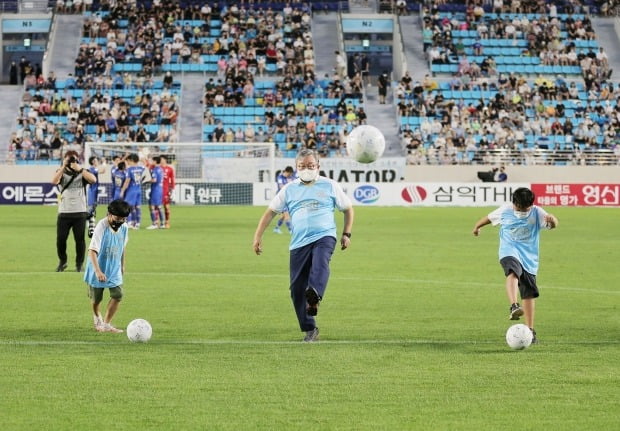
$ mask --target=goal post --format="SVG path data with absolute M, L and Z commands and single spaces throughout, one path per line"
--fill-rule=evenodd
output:
M 173 196 L 174 202 L 178 204 L 252 204 L 252 188 L 254 183 L 276 183 L 275 144 L 270 142 L 266 143 L 151 143 L 87 142 L 85 146 L 85 157 L 86 163 L 92 155 L 102 159 L 110 166 L 115 156 L 123 157 L 132 153 L 136 153 L 144 164 L 152 157 L 159 155 L 166 156 L 168 163 L 174 167 L 176 185 Z M 106 187 L 111 187 L 110 169 L 99 177 L 102 184 L 100 190 L 101 202 L 108 202 L 105 198 L 109 193 Z

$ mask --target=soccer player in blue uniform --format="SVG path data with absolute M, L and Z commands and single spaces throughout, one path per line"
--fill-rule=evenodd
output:
M 559 223 L 557 218 L 540 207 L 534 205 L 535 197 L 534 193 L 528 188 L 523 187 L 515 190 L 512 196 L 512 204 L 503 205 L 476 222 L 473 231 L 474 236 L 478 236 L 482 227 L 490 224 L 500 226 L 499 233 L 499 258 L 506 277 L 505 286 L 510 305 L 510 320 L 518 320 L 523 314 L 527 325 L 532 331 L 534 337 L 532 343 L 538 342 L 534 326 L 535 298 L 539 297 L 539 290 L 536 283 L 536 277 L 539 267 L 539 242 L 540 234 L 543 229 L 555 229 Z M 518 293 L 522 297 L 523 309 L 519 304 L 517 298 Z
M 291 166 L 287 166 L 277 177 L 276 181 L 277 185 L 277 190 L 278 192 L 286 185 L 294 180 L 294 171 Z M 292 228 L 288 211 L 284 210 L 278 220 L 274 229 L 274 232 L 280 234 L 282 233 L 281 228 L 282 224 L 285 223 L 290 234 L 292 232 Z
M 87 169 L 97 180 L 93 183 L 88 185 L 87 195 L 88 211 L 88 237 L 91 238 L 94 232 L 96 217 L 96 212 L 99 190 L 99 173 L 106 173 L 105 165 L 100 167 L 98 158 L 92 155 L 89 159 L 89 168 Z
M 112 183 L 112 200 L 121 199 L 122 197 L 122 188 L 127 177 L 126 172 L 126 165 L 124 161 L 120 161 L 111 171 Z
M 164 213 L 163 208 L 163 195 L 164 171 L 161 165 L 161 157 L 157 156 L 152 158 L 154 163 L 151 169 L 151 187 L 149 197 L 149 205 L 152 224 L 146 229 L 157 229 L 165 227 Z
M 111 200 L 112 200 L 116 199 L 114 197 L 117 192 L 117 190 L 116 192 L 117 186 L 114 180 L 114 175 L 117 171 L 118 169 L 118 165 L 121 161 L 121 157 L 119 155 L 115 155 L 112 160 L 112 165 L 110 169 L 110 174 L 112 182 L 111 183 Z M 118 193 L 120 194 L 120 187 L 118 187 L 119 191 Z
M 297 154 L 296 163 L 298 178 L 284 187 L 272 200 L 258 223 L 253 240 L 253 249 L 258 256 L 262 253 L 262 237 L 269 224 L 277 214 L 289 210 L 293 228 L 289 247 L 290 253 L 289 269 L 291 297 L 301 331 L 305 332 L 304 342 L 318 341 L 319 331 L 315 320 L 320 302 L 324 297 L 330 273 L 329 265 L 337 240 L 336 224 L 334 218 L 336 208 L 344 214 L 343 232 L 340 239 L 341 250 L 344 250 L 350 246 L 354 212 L 351 200 L 336 181 L 319 175 L 319 156 L 314 150 L 304 149 Z
M 133 229 L 139 229 L 141 220 L 142 186 L 142 182 L 145 176 L 145 167 L 139 164 L 139 158 L 136 153 L 128 155 L 127 160 L 128 165 L 126 169 L 126 178 L 122 188 L 122 194 L 123 198 L 132 208 L 128 221 L 129 227 Z
M 125 268 L 125 248 L 128 241 L 128 227 L 125 222 L 131 210 L 129 204 L 122 200 L 114 200 L 108 206 L 108 215 L 97 223 L 89 246 L 87 263 L 84 278 L 88 286 L 92 306 L 94 327 L 99 332 L 123 333 L 123 331 L 112 326 L 111 321 L 117 310 L 123 295 L 122 285 Z M 100 304 L 103 298 L 104 288 L 109 290 L 110 299 L 103 319 L 100 313 Z

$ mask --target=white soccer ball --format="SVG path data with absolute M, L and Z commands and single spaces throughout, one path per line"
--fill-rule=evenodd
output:
M 346 139 L 346 144 L 349 155 L 361 163 L 372 163 L 382 156 L 385 149 L 385 137 L 379 129 L 370 125 L 360 125 L 351 130 Z
M 149 341 L 152 335 L 152 328 L 149 322 L 143 319 L 138 318 L 131 321 L 128 325 L 126 331 L 127 336 L 130 341 L 140 343 L 144 343 Z
M 515 324 L 508 328 L 506 335 L 506 341 L 509 347 L 515 350 L 521 350 L 526 348 L 530 346 L 532 342 L 533 337 L 533 333 L 527 325 L 523 324 Z

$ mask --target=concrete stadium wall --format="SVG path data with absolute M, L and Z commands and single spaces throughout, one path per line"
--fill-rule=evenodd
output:
M 567 166 L 561 167 L 539 166 L 506 166 L 509 182 L 574 183 L 620 183 L 620 166 Z M 490 166 L 473 165 L 443 166 L 428 166 L 407 166 L 403 180 L 407 182 L 479 182 L 476 172 L 491 170 Z M 42 166 L 22 166 L 0 165 L 0 183 L 37 183 L 50 181 L 58 165 Z M 101 182 L 107 182 L 110 178 L 104 174 Z

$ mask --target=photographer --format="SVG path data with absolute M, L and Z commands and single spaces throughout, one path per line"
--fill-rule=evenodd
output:
M 484 182 L 507 182 L 508 177 L 504 166 L 503 165 L 499 168 L 494 168 L 490 171 L 480 171 L 476 174 L 480 180 Z
M 73 235 L 76 245 L 76 270 L 81 273 L 84 261 L 86 245 L 84 237 L 88 212 L 86 197 L 86 184 L 92 184 L 96 182 L 96 177 L 90 172 L 80 166 L 77 151 L 68 151 L 64 156 L 61 168 L 57 170 L 52 179 L 51 183 L 59 186 L 57 229 L 57 238 L 56 243 L 59 262 L 56 272 L 63 272 L 67 267 L 67 240 L 70 230 L 73 230 Z

